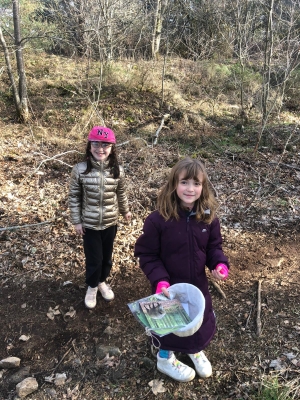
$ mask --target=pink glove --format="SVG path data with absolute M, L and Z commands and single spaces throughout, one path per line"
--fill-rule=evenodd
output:
M 217 265 L 215 269 L 217 271 L 222 275 L 223 275 L 223 280 L 225 280 L 228 276 L 228 267 L 224 264 L 221 263 Z
M 160 281 L 157 285 L 155 294 L 162 293 L 162 288 L 166 288 L 166 290 L 169 286 L 170 288 L 170 286 L 169 282 L 165 281 Z

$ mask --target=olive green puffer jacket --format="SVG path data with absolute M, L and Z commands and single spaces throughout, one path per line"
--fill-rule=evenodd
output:
M 108 167 L 108 162 L 97 162 L 92 160 L 93 169 L 87 175 L 83 174 L 87 167 L 87 163 L 83 162 L 76 164 L 73 168 L 71 175 L 69 194 L 69 206 L 71 218 L 71 222 L 75 225 L 81 223 L 84 227 L 96 230 L 103 230 L 109 227 L 117 224 L 118 216 L 120 212 L 123 216 L 129 211 L 128 202 L 125 190 L 125 176 L 123 168 L 120 165 L 120 178 L 114 179 Z

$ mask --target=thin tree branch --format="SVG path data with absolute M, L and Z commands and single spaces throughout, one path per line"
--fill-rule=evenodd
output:
M 0 228 L 0 232 L 5 231 L 16 230 L 31 227 L 42 225 L 49 224 L 53 222 L 55 220 L 48 220 L 50 221 L 45 221 L 38 223 L 32 224 L 28 224 L 16 226 L 7 227 L 3 228 Z
M 220 287 L 215 281 L 211 280 L 212 285 L 214 286 L 216 290 L 220 293 L 223 298 L 226 299 L 226 295 Z
M 49 158 L 47 158 L 41 161 L 37 168 L 34 170 L 30 176 L 37 172 L 44 163 L 48 161 L 55 160 L 61 162 L 72 168 L 72 166 L 63 162 L 60 160 L 56 160 L 59 157 L 67 154 L 74 153 L 83 154 L 76 150 L 69 150 L 71 151 L 64 152 L 56 155 L 52 157 L 45 156 Z M 46 156 L 44 154 L 40 153 L 35 153 L 33 154 L 41 155 Z
M 269 162 L 270 165 L 282 166 L 287 168 L 296 170 L 300 171 L 300 167 L 295 166 L 279 162 Z
M 161 130 L 164 125 L 165 120 L 169 119 L 170 115 L 171 114 L 165 114 L 162 119 L 161 123 L 154 136 L 155 138 L 154 143 L 153 141 L 153 145 L 156 145 L 158 140 L 159 135 Z
M 261 334 L 261 325 L 262 327 L 261 320 L 261 290 L 262 280 L 261 278 L 258 282 L 258 294 L 257 311 L 257 336 L 259 337 Z

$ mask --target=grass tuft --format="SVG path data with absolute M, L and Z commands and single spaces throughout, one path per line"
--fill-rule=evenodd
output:
M 300 398 L 300 379 L 296 378 L 288 382 L 284 381 L 279 376 L 273 377 L 264 377 L 261 383 L 259 388 L 258 393 L 252 400 L 295 400 Z

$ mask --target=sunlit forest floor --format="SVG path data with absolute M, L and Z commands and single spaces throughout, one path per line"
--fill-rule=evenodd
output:
M 79 78 L 84 65 L 72 63 L 68 60 L 45 56 L 43 60 L 33 58 L 28 64 L 29 97 L 32 117 L 28 124 L 22 125 L 14 121 L 14 108 L 5 79 L 1 84 L 0 109 L 0 185 L 0 278 L 1 304 L 0 361 L 8 357 L 18 357 L 21 361 L 20 368 L 0 370 L 1 398 L 9 400 L 15 398 L 16 384 L 29 376 L 35 377 L 39 386 L 27 399 L 155 399 L 260 399 L 264 389 L 270 387 L 285 390 L 292 396 L 299 396 L 299 337 L 300 331 L 299 284 L 300 152 L 296 113 L 285 110 L 280 116 L 272 119 L 256 151 L 259 116 L 255 108 L 247 125 L 242 125 L 238 112 L 239 105 L 234 95 L 201 97 L 201 84 L 188 79 L 187 70 L 182 71 L 182 64 L 174 62 L 167 78 L 163 105 L 160 88 L 161 66 L 124 64 L 113 67 L 98 93 L 96 77 L 88 81 Z M 218 212 L 222 226 L 223 248 L 231 263 L 230 278 L 217 286 L 209 276 L 210 286 L 219 329 L 205 353 L 213 365 L 213 376 L 205 380 L 195 378 L 191 383 L 181 384 L 173 381 L 156 370 L 148 336 L 130 313 L 127 304 L 150 294 L 150 287 L 133 256 L 134 241 L 140 235 L 144 218 L 154 209 L 158 189 L 163 184 L 170 169 L 178 159 L 186 155 L 199 158 L 205 162 L 213 188 L 220 204 Z M 89 311 L 84 307 L 84 259 L 81 239 L 76 237 L 70 221 L 67 204 L 68 184 L 71 168 L 82 156 L 88 131 L 93 124 L 104 124 L 113 128 L 117 136 L 120 160 L 125 169 L 128 185 L 127 189 L 133 218 L 129 225 L 120 218 L 114 253 L 114 262 L 110 283 L 116 295 L 114 302 L 106 303 L 99 298 L 96 309 Z M 103 345 L 119 349 L 116 355 L 102 356 Z M 56 385 L 54 381 L 57 374 L 65 374 L 64 385 Z M 179 353 L 178 358 L 190 365 L 189 358 Z

